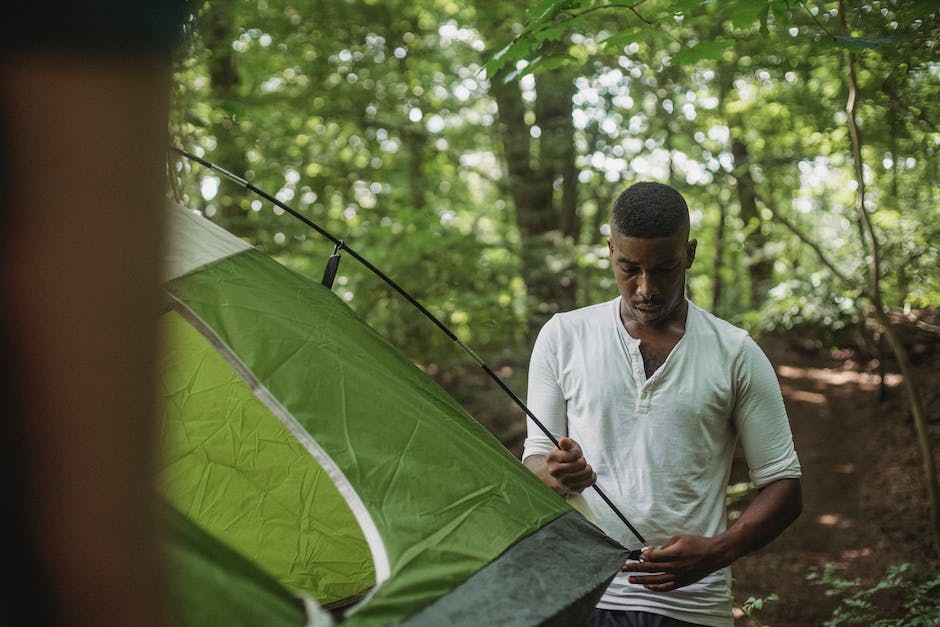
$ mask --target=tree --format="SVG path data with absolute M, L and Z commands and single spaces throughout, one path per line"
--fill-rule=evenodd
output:
M 894 302 L 920 299 L 910 288 L 909 274 L 914 273 L 928 283 L 930 293 L 936 295 L 936 278 L 929 277 L 936 250 L 911 247 L 902 233 L 904 217 L 923 215 L 920 202 L 913 202 L 900 209 L 899 144 L 906 143 L 912 169 L 935 168 L 937 147 L 926 140 L 935 129 L 936 108 L 930 60 L 940 32 L 936 8 L 926 3 L 867 2 L 849 12 L 841 1 L 821 8 L 772 0 L 768 3 L 736 1 L 715 5 L 685 1 L 596 4 L 587 0 L 548 0 L 534 7 L 525 28 L 486 65 L 494 76 L 507 65 L 528 60 L 532 65 L 556 63 L 554 57 L 539 54 L 550 43 L 590 29 L 588 18 L 599 12 L 630 15 L 633 24 L 614 33 L 593 29 L 611 47 L 635 55 L 643 38 L 668 37 L 669 66 L 693 67 L 707 60 L 718 61 L 718 91 L 729 139 L 722 168 L 734 177 L 741 219 L 752 224 L 750 248 L 751 303 L 758 306 L 774 282 L 760 212 L 766 211 L 818 257 L 844 294 L 832 300 L 853 303 L 860 294 L 872 304 L 871 309 L 902 370 L 924 461 L 935 547 L 940 553 L 940 506 L 937 499 L 937 479 L 916 381 L 912 380 L 907 352 L 890 325 L 883 289 L 890 284 Z M 748 116 L 746 106 L 728 101 L 743 60 L 769 68 L 786 66 L 783 85 L 796 83 L 800 73 L 824 87 L 823 96 L 842 96 L 848 104 L 842 113 L 801 84 L 789 104 L 795 111 L 771 107 L 764 98 L 759 116 Z M 842 168 L 846 183 L 854 184 L 854 201 L 838 207 L 823 201 L 813 221 L 799 211 L 783 212 L 794 196 L 807 208 L 823 198 L 809 199 L 798 190 L 807 180 L 792 167 L 795 162 L 810 167 L 810 143 L 827 144 L 813 159 L 830 173 Z M 866 145 L 861 139 L 862 118 L 882 144 L 867 151 L 884 157 L 882 161 L 890 172 L 889 184 L 877 186 L 878 211 L 869 210 L 871 169 L 865 162 Z M 831 220 L 847 221 L 843 209 L 853 209 L 858 237 L 852 242 L 842 234 L 823 247 L 807 234 L 807 227 L 834 233 Z M 780 134 L 779 120 L 809 129 L 809 142 L 798 134 Z M 889 274 L 882 264 L 884 247 L 898 251 L 896 272 Z M 778 136 L 791 144 L 782 159 L 774 155 Z M 760 32 L 763 40 L 743 57 L 740 49 Z M 934 193 L 911 180 L 910 197 Z M 773 90 L 772 72 L 761 68 L 758 78 Z M 865 79 L 859 78 L 859 52 L 869 52 L 864 65 Z M 767 135 L 754 136 L 753 129 L 770 124 Z M 799 50 L 793 50 L 796 36 L 803 36 Z M 878 120 L 887 120 L 887 129 L 879 130 Z M 731 28 L 718 38 L 725 21 Z M 867 281 L 858 280 L 867 265 Z M 860 115 L 863 102 L 871 109 Z M 765 147 L 755 154 L 754 145 Z
M 174 128 L 180 145 L 249 180 L 345 240 L 417 296 L 434 314 L 487 345 L 501 347 L 521 341 L 516 234 L 500 192 L 498 163 L 491 156 L 493 113 L 490 100 L 480 86 L 480 40 L 475 32 L 463 26 L 468 11 L 448 2 L 407 3 L 293 2 L 242 3 L 212 1 L 202 7 L 188 54 L 178 65 L 179 88 Z M 256 198 L 189 163 L 177 164 L 180 201 L 218 220 L 255 245 L 309 276 L 319 277 L 332 245 Z M 428 332 L 428 325 L 395 294 L 350 261 L 343 262 L 335 291 L 421 362 L 447 359 L 448 337 Z
M 489 79 L 490 92 L 498 107 L 498 132 L 509 192 L 512 198 L 519 237 L 519 253 L 531 315 L 526 328 L 530 342 L 548 314 L 572 308 L 575 304 L 576 280 L 568 253 L 580 235 L 580 220 L 577 209 L 578 175 L 575 165 L 574 130 L 572 118 L 572 99 L 575 91 L 574 74 L 568 67 L 544 68 L 535 75 L 534 85 L 526 89 L 517 81 L 511 80 L 512 68 L 505 68 Z M 512 9 L 503 3 L 478 0 L 476 24 L 489 43 L 505 40 L 513 24 Z M 548 44 L 561 49 L 563 43 Z

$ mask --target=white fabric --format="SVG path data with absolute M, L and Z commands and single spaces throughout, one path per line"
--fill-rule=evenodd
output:
M 620 299 L 553 316 L 541 331 L 532 352 L 528 384 L 528 406 L 556 437 L 569 436 L 579 443 L 598 477 L 597 484 L 649 542 L 658 547 L 678 532 L 712 537 L 726 529 L 725 493 L 737 436 L 742 440 L 753 483 L 759 488 L 779 479 L 800 477 L 800 470 L 777 378 L 766 356 L 745 332 L 689 303 L 685 333 L 661 367 L 647 380 L 638 341 L 629 335 L 619 319 Z M 659 612 L 688 622 L 731 627 L 730 569 L 725 568 L 692 585 L 667 593 L 656 593 L 627 582 L 627 574 L 618 574 L 599 603 L 600 608 Z M 568 498 L 570 503 L 614 539 L 631 548 L 639 548 L 638 541 L 592 489 Z M 523 458 L 552 450 L 552 443 L 529 419 Z
M 167 281 L 177 278 L 203 266 L 251 248 L 249 244 L 235 236 L 198 214 L 173 203 L 167 203 L 169 213 L 167 247 L 164 257 L 163 279 Z

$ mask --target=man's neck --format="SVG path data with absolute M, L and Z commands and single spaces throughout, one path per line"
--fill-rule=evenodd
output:
M 643 324 L 637 321 L 626 318 L 621 310 L 621 321 L 630 336 L 640 341 L 640 351 L 643 361 L 645 373 L 647 378 L 651 377 L 665 362 L 672 351 L 682 338 L 685 332 L 688 312 L 688 302 L 684 300 L 675 313 L 660 325 Z

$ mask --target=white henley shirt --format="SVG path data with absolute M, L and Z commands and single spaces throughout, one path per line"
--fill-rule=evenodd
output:
M 619 319 L 620 296 L 614 300 L 554 316 L 543 327 L 533 349 L 528 376 L 528 406 L 556 437 L 568 436 L 577 441 L 597 475 L 597 484 L 650 543 L 660 546 L 677 533 L 714 536 L 726 529 L 725 493 L 737 438 L 741 439 L 752 483 L 759 488 L 777 480 L 801 476 L 779 385 L 769 360 L 747 333 L 689 303 L 685 333 L 659 369 L 647 380 L 638 340 L 630 336 Z M 599 603 L 599 608 L 656 612 L 689 622 L 713 626 L 732 627 L 730 568 L 723 568 L 696 583 L 668 593 L 657 593 L 627 582 L 627 574 L 618 573 Z M 592 489 L 568 497 L 569 503 L 625 547 L 638 548 L 638 541 Z M 529 419 L 523 457 L 548 453 L 554 445 Z

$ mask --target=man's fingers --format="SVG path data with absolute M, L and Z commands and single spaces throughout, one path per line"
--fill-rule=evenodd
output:
M 581 492 L 596 482 L 596 475 L 591 467 L 585 460 L 580 446 L 574 439 L 563 437 L 558 440 L 558 446 L 546 455 L 546 460 L 548 467 L 548 473 L 569 491 Z
M 658 548 L 651 549 L 645 552 L 644 557 L 645 561 L 667 561 L 675 558 L 682 549 L 678 544 L 681 536 L 673 536 L 668 541 Z
M 590 468 L 586 461 L 583 457 L 571 461 L 553 460 L 550 471 L 553 474 L 571 474 L 585 471 Z
M 647 586 L 653 585 L 670 584 L 675 584 L 675 575 L 666 573 L 658 573 L 658 574 L 638 576 L 630 576 L 628 579 L 629 583 Z
M 583 452 L 577 442 L 569 438 L 563 437 L 558 441 L 558 446 L 547 454 L 547 459 L 555 459 L 559 461 L 573 461 L 583 457 Z
M 558 448 L 564 451 L 568 451 L 572 450 L 577 446 L 579 449 L 577 442 L 571 438 L 565 437 L 561 437 L 558 442 Z
M 668 592 L 677 589 L 681 586 L 675 581 L 666 583 L 660 584 L 643 585 L 645 588 L 651 591 L 658 592 Z
M 596 482 L 596 474 L 592 472 L 582 478 L 572 478 L 565 481 L 570 490 L 581 492 L 592 485 Z
M 546 461 L 549 463 L 560 464 L 569 463 L 573 463 L 579 460 L 583 462 L 583 458 L 580 453 L 555 449 L 546 455 Z
M 651 591 L 662 592 L 666 592 L 674 590 L 680 587 L 678 580 L 674 574 L 661 573 L 660 574 L 641 576 L 632 576 L 628 578 L 629 583 L 633 584 L 640 585 Z
M 596 479 L 596 475 L 590 466 L 586 466 L 579 470 L 575 470 L 568 468 L 557 468 L 550 472 L 556 479 L 569 487 L 579 486 L 583 488 L 593 483 Z

